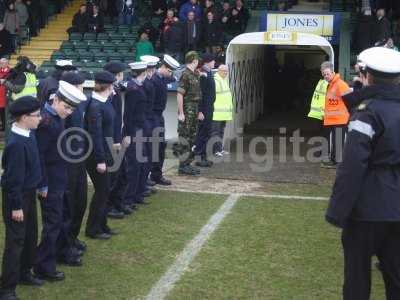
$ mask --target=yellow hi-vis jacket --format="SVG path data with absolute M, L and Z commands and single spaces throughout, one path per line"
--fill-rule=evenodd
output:
M 308 117 L 318 119 L 323 121 L 324 115 L 325 99 L 328 86 L 329 83 L 326 80 L 322 79 L 318 82 L 312 98 L 310 111 L 308 115 Z
M 233 116 L 233 100 L 232 95 L 230 90 L 228 77 L 222 78 L 217 72 L 214 76 L 216 91 L 216 98 L 214 104 L 213 121 L 228 121 L 232 120 Z
M 22 91 L 16 94 L 14 92 L 12 95 L 12 99 L 15 100 L 16 100 L 24 96 L 30 96 L 37 97 L 37 79 L 35 75 L 31 73 L 25 72 L 26 82 L 24 87 Z

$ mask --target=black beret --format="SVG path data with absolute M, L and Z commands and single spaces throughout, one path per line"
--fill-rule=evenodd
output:
M 107 71 L 102 71 L 95 73 L 95 77 L 94 75 L 95 81 L 96 83 L 100 83 L 111 84 L 116 81 L 115 75 Z
M 67 71 L 69 72 L 66 72 L 62 75 L 61 80 L 65 81 L 73 85 L 80 85 L 84 83 L 85 81 L 85 79 L 80 73 L 72 71 Z
M 116 62 L 109 62 L 102 68 L 110 73 L 117 74 L 126 70 L 127 68 L 127 67 L 124 63 Z
M 10 114 L 14 117 L 16 117 L 31 113 L 40 109 L 40 105 L 39 101 L 35 98 L 31 96 L 24 96 L 12 102 L 9 108 L 9 110 Z
M 215 56 L 212 54 L 208 53 L 204 53 L 202 56 L 202 59 L 203 63 L 208 63 L 214 60 L 215 60 Z

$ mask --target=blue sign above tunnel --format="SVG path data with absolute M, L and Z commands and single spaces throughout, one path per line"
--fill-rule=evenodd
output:
M 288 31 L 306 33 L 319 35 L 324 37 L 332 44 L 339 44 L 340 37 L 341 15 L 340 13 L 301 13 L 277 12 L 265 11 L 261 14 L 260 27 L 260 31 Z

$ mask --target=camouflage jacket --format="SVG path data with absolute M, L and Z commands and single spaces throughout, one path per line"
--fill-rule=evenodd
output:
M 195 70 L 195 72 L 194 72 L 187 68 L 183 71 L 183 72 L 178 85 L 177 92 L 183 95 L 184 99 L 184 105 L 191 103 L 195 103 L 197 104 L 200 102 L 201 98 L 200 77 Z

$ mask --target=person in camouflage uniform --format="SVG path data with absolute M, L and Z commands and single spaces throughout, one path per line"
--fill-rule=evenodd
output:
M 194 158 L 194 148 L 198 122 L 197 118 L 198 114 L 198 106 L 201 99 L 200 79 L 200 75 L 197 70 L 199 59 L 198 53 L 194 51 L 191 51 L 186 54 L 185 58 L 186 68 L 183 72 L 177 89 L 178 113 L 178 130 L 179 142 L 174 147 L 174 154 L 179 157 L 180 162 L 179 167 L 179 174 L 190 175 L 198 175 L 200 170 L 190 165 Z

